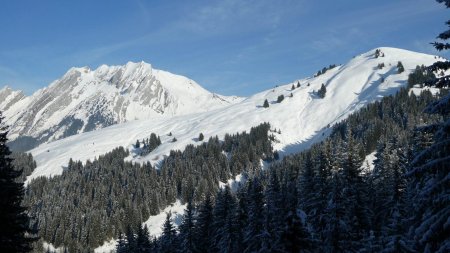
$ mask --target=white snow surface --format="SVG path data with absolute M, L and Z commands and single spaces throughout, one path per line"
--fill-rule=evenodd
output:
M 121 146 L 131 149 L 136 140 L 146 138 L 153 132 L 161 136 L 162 144 L 145 157 L 131 156 L 127 160 L 138 162 L 149 161 L 156 165 L 172 150 L 183 150 L 187 144 L 199 144 L 196 138 L 200 132 L 204 134 L 205 140 L 214 135 L 222 139 L 226 133 L 233 133 L 245 131 L 264 122 L 269 122 L 273 128 L 281 130 L 281 134 L 276 135 L 278 142 L 274 144 L 274 149 L 279 150 L 281 156 L 300 151 L 325 138 L 330 131 L 328 127 L 342 120 L 365 105 L 388 95 L 394 94 L 398 89 L 406 84 L 409 73 L 413 71 L 417 65 L 429 65 L 436 61 L 434 56 L 400 49 L 383 47 L 379 49 L 384 53 L 384 57 L 374 58 L 375 49 L 355 57 L 347 63 L 330 70 L 320 76 L 302 79 L 258 93 L 241 101 L 205 112 L 164 118 L 135 120 L 115 125 L 91 132 L 83 133 L 52 142 L 43 144 L 31 151 L 37 163 L 37 167 L 27 179 L 27 183 L 35 177 L 60 175 L 70 158 L 83 161 L 92 160 L 116 147 Z M 321 99 L 315 94 L 323 82 L 327 89 L 325 98 Z M 396 68 L 398 61 L 402 62 L 405 69 L 404 73 L 398 74 Z M 280 103 L 276 103 L 278 95 L 284 95 L 285 99 Z M 263 108 L 262 104 L 266 98 L 270 104 L 269 108 Z M 291 86 L 300 82 L 301 87 L 291 91 Z M 384 63 L 385 67 L 381 69 L 376 68 L 379 63 Z M 172 142 L 174 136 L 179 141 Z M 164 74 L 159 74 L 162 80 Z M 173 136 L 167 136 L 170 131 Z
M 369 154 L 365 157 L 365 159 L 362 164 L 360 168 L 361 172 L 364 174 L 366 174 L 372 172 L 374 168 L 374 162 L 376 158 L 376 152 L 373 152 Z

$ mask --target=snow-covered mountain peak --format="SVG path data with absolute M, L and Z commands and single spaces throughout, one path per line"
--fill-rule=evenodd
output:
M 143 62 L 129 62 L 121 66 L 112 66 L 102 65 L 93 71 L 88 67 L 71 68 L 59 79 L 53 82 L 47 87 L 39 90 L 29 97 L 22 96 L 18 99 L 10 100 L 14 103 L 0 103 L 0 110 L 5 111 L 6 122 L 11 126 L 10 139 L 15 140 L 19 138 L 19 142 L 25 138 L 29 142 L 32 138 L 32 144 L 59 139 L 78 133 L 90 131 L 114 124 L 140 119 L 163 118 L 186 114 L 203 112 L 220 108 L 239 101 L 236 97 L 216 96 L 188 78 L 152 68 L 150 64 Z

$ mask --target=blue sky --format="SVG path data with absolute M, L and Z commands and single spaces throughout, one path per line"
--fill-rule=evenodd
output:
M 246 96 L 265 89 L 311 75 L 326 65 L 344 63 L 354 56 L 380 46 L 396 47 L 433 54 L 438 54 L 429 44 L 438 34 L 446 29 L 445 22 L 448 18 L 449 10 L 432 0 L 387 0 L 369 1 L 363 0 L 317 1 L 291 0 L 251 1 L 238 0 L 208 1 L 147 1 L 143 0 L 47 1 L 22 0 L 18 1 L 3 1 L 0 10 L 0 87 L 7 85 L 24 91 L 29 94 L 59 78 L 72 66 L 88 66 L 94 69 L 102 64 L 122 65 L 129 61 L 144 61 L 152 64 L 154 68 L 165 70 L 191 78 L 207 89 L 220 94 Z M 448 58 L 448 52 L 441 55 Z

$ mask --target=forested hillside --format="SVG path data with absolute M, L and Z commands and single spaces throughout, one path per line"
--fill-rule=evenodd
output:
M 198 146 L 189 145 L 184 151 L 173 151 L 163 161 L 159 169 L 147 163 L 142 165 L 124 161 L 130 152 L 120 147 L 92 161 L 71 161 L 61 176 L 56 176 L 50 179 L 43 177 L 33 180 L 26 189 L 25 204 L 30 207 L 30 216 L 34 218 L 34 226 L 39 228 L 39 235 L 46 241 L 58 246 L 64 245 L 71 252 L 84 252 L 99 246 L 107 239 L 115 238 L 128 226 L 136 226 L 178 199 L 185 201 L 189 199 L 198 202 L 219 190 L 219 181 L 224 181 L 241 173 L 251 173 L 260 168 L 261 160 L 270 161 L 274 159 L 270 138 L 270 125 L 266 123 L 251 129 L 249 133 L 240 133 L 226 136 L 222 142 L 216 137 L 212 137 L 206 142 Z

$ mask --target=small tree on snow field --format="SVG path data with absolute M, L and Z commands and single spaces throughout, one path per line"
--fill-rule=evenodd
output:
M 204 140 L 204 136 L 203 133 L 200 133 L 198 139 L 199 141 L 203 141 Z
M 326 88 L 324 84 L 323 83 L 321 87 L 317 92 L 317 93 L 320 98 L 324 98 L 326 94 Z
M 403 65 L 401 61 L 398 61 L 397 68 L 399 74 L 403 72 L 405 71 L 403 70 L 405 70 Z
M 277 99 L 277 103 L 281 103 L 284 99 L 284 95 L 279 95 Z
M 269 106 L 268 100 L 266 98 L 263 104 L 263 107 L 266 108 L 270 107 Z

